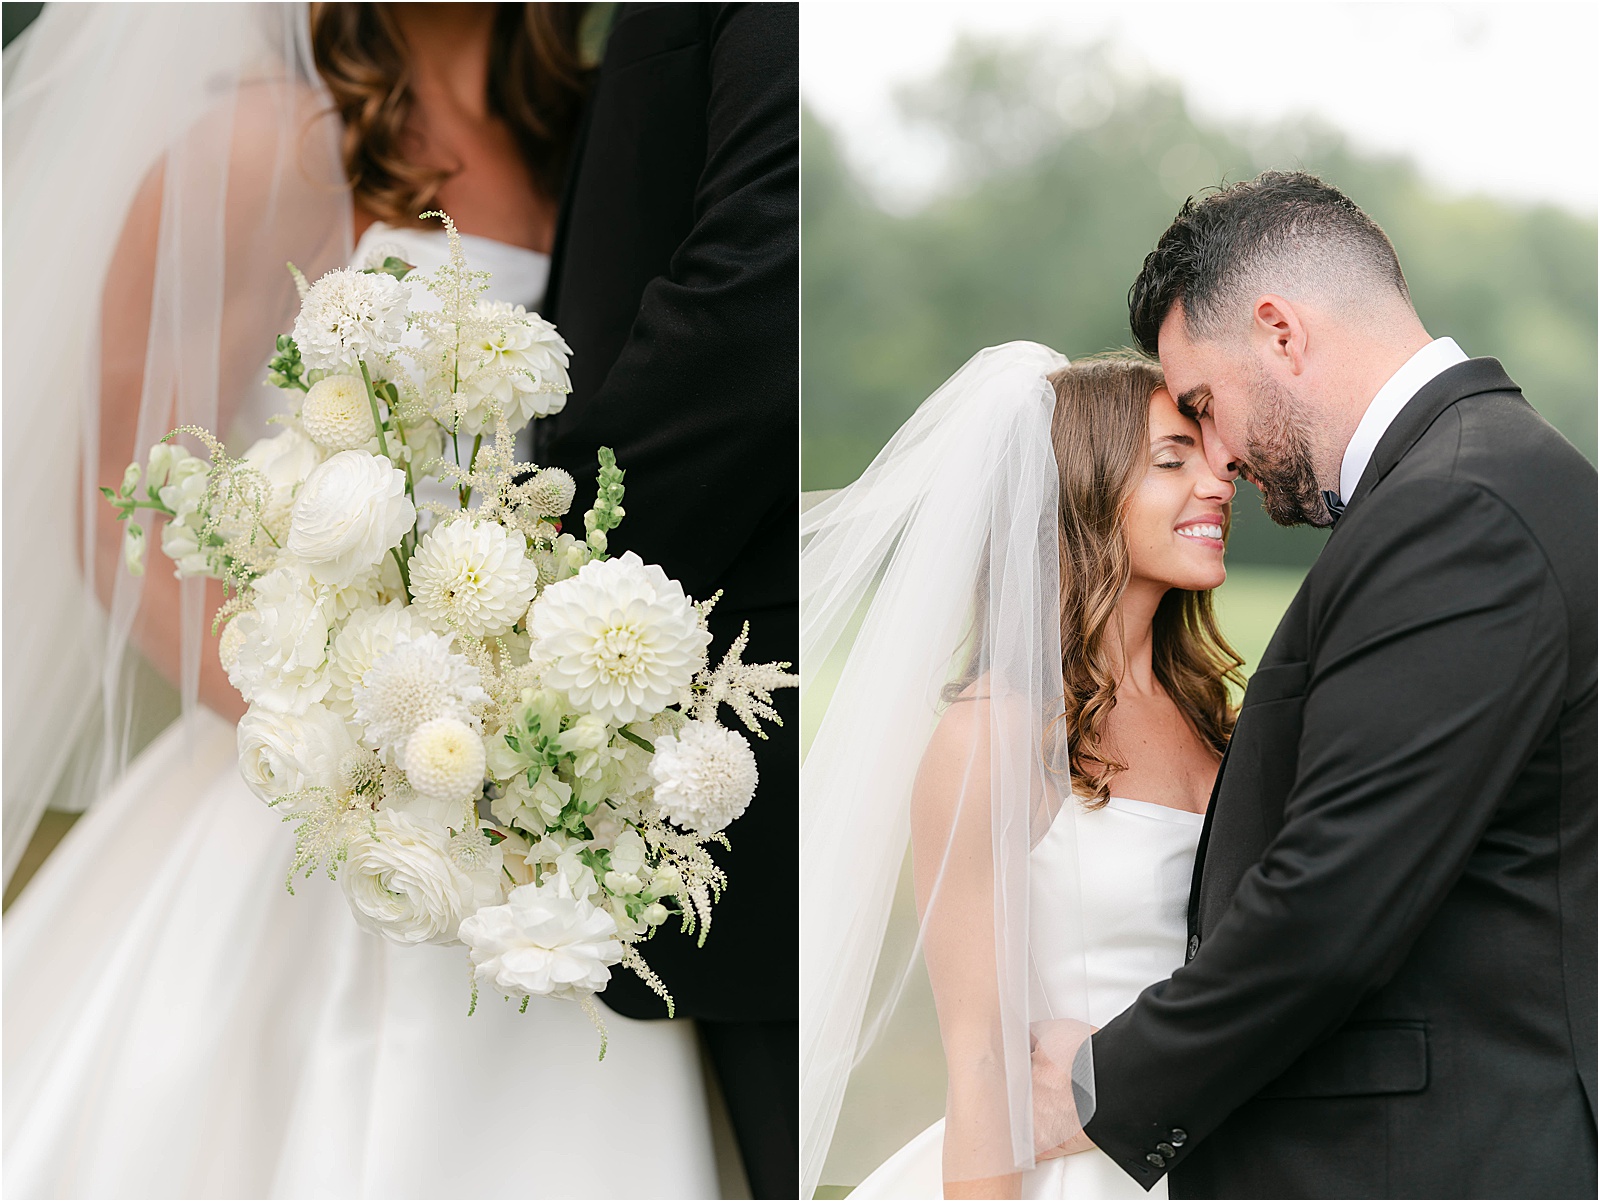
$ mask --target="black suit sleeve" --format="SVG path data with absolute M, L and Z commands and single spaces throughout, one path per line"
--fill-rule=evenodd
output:
M 711 16 L 706 158 L 696 191 L 693 224 L 664 273 L 648 283 L 627 341 L 597 393 L 585 400 L 581 420 L 561 433 L 547 461 L 592 456 L 594 446 L 611 446 L 627 475 L 624 519 L 616 543 L 664 566 L 695 596 L 705 597 L 750 540 L 763 520 L 793 503 L 797 490 L 798 394 L 798 20 L 792 4 L 725 5 Z M 576 470 L 580 485 L 575 516 L 593 496 L 593 483 Z M 735 606 L 757 600 L 732 596 Z
M 1092 1039 L 1097 1105 L 1087 1130 L 1096 1143 L 1147 1189 L 1161 1175 L 1146 1160 L 1176 1127 L 1188 1134 L 1168 1168 L 1310 1048 L 1341 1025 L 1359 1001 L 1389 978 L 1473 855 L 1497 808 L 1559 708 L 1566 682 L 1567 613 L 1542 550 L 1504 502 L 1475 486 L 1437 480 L 1394 483 L 1352 515 L 1324 554 L 1350 555 L 1337 588 L 1313 601 L 1313 645 L 1294 783 L 1281 828 L 1189 963 L 1145 993 Z

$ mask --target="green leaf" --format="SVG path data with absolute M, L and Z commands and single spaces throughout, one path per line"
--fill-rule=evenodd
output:
M 649 753 L 653 754 L 655 749 L 652 743 L 633 733 L 624 726 L 617 730 L 620 736 Z

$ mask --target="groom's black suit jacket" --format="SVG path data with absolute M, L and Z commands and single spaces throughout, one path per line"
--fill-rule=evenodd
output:
M 1092 1037 L 1097 1103 L 1088 1134 L 1146 1189 L 1169 1168 L 1172 1197 L 1596 1197 L 1596 471 L 1538 416 L 1492 358 L 1455 365 L 1423 388 L 1394 421 L 1255 671 L 1207 813 L 1191 900 L 1188 962 Z

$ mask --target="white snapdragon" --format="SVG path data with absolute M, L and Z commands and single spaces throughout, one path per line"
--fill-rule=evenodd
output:
M 232 665 L 228 668 L 229 679 L 247 702 L 275 712 L 303 715 L 309 706 L 322 700 L 329 688 L 326 667 L 330 621 L 326 597 L 299 567 L 285 566 L 269 572 L 254 583 L 251 609 L 239 614 L 229 623 Z
M 240 772 L 249 790 L 264 802 L 271 803 L 286 795 L 316 787 L 336 792 L 340 784 L 340 766 L 344 756 L 356 747 L 344 720 L 321 704 L 312 704 L 299 717 L 252 707 L 238 723 L 237 735 Z M 298 813 L 312 806 L 309 800 L 277 806 L 286 813 Z
M 697 721 L 687 723 L 677 736 L 665 735 L 657 739 L 650 770 L 657 784 L 655 798 L 665 816 L 679 826 L 706 836 L 722 830 L 745 811 L 757 786 L 758 773 L 754 755 L 745 737 L 714 723 Z
M 548 586 L 528 612 L 528 629 L 533 639 L 532 658 L 546 666 L 545 684 L 565 693 L 572 708 L 618 724 L 649 717 L 673 702 L 703 664 L 710 637 L 682 588 L 657 566 L 645 564 L 630 551 L 617 559 L 589 563 L 575 577 Z
M 339 878 L 360 927 L 401 944 L 454 943 L 462 920 L 482 908 L 502 901 L 500 849 L 490 849 L 481 868 L 465 871 L 450 854 L 451 831 L 443 824 L 402 812 L 385 809 L 375 815 L 372 831 L 364 831 L 349 842 L 347 861 Z
M 491 637 L 508 632 L 526 611 L 538 585 L 536 567 L 525 553 L 526 540 L 520 532 L 491 521 L 456 520 L 436 528 L 423 538 L 410 564 L 411 593 L 418 611 L 441 634 L 455 629 L 475 638 Z
M 479 985 L 503 993 L 576 999 L 606 988 L 611 966 L 620 962 L 624 950 L 611 914 L 563 891 L 556 881 L 540 885 L 524 885 L 512 890 L 505 904 L 481 909 L 460 924 L 460 940 L 468 945 Z
M 287 545 L 289 552 L 304 562 L 319 584 L 346 585 L 367 569 L 375 566 L 415 524 L 416 510 L 405 490 L 405 475 L 387 459 L 356 449 L 337 453 L 310 473 L 292 507 Z
M 401 282 L 384 273 L 369 273 L 347 268 L 329 272 L 312 285 L 305 295 L 292 334 L 307 368 L 329 371 L 352 371 L 360 361 L 375 369 L 400 346 L 405 333 L 408 292 Z

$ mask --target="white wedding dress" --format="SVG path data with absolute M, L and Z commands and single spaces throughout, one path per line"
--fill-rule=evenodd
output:
M 1059 820 L 1030 853 L 1030 946 L 1035 1014 L 1057 1013 L 1047 1000 L 1071 987 L 1055 970 L 1074 963 L 1076 952 L 1064 947 L 1054 917 L 1081 905 L 1091 1023 L 1100 1027 L 1130 1005 L 1146 987 L 1170 975 L 1184 960 L 1189 887 L 1203 815 L 1116 796 L 1103 808 L 1077 814 L 1077 865 L 1062 864 L 1061 857 L 1072 854 L 1067 825 Z M 1167 1197 L 1165 1178 L 1148 1193 L 1099 1150 L 1044 1161 L 1023 1176 L 1021 1197 L 1032 1199 L 1138 1199 Z M 898 1151 L 851 1193 L 852 1198 L 942 1198 L 942 1119 Z
M 292 830 L 248 792 L 238 774 L 233 726 L 202 709 L 162 734 L 79 822 L 22 893 L 4 920 L 3 1137 L 0 1165 L 5 1197 L 712 1197 L 718 1189 L 696 1036 L 691 1022 L 637 1022 L 605 1012 L 611 1046 L 598 1063 L 599 1037 L 577 1005 L 535 998 L 526 1011 L 487 994 L 469 1019 L 470 970 L 463 947 L 401 947 L 357 929 L 339 886 L 320 875 L 283 888 L 293 851 Z M 545 290 L 548 256 L 465 235 L 468 264 L 494 272 L 489 298 L 535 304 Z M 439 265 L 447 254 L 443 232 L 372 228 L 356 249 L 357 262 L 378 242 L 396 243 L 421 268 Z

